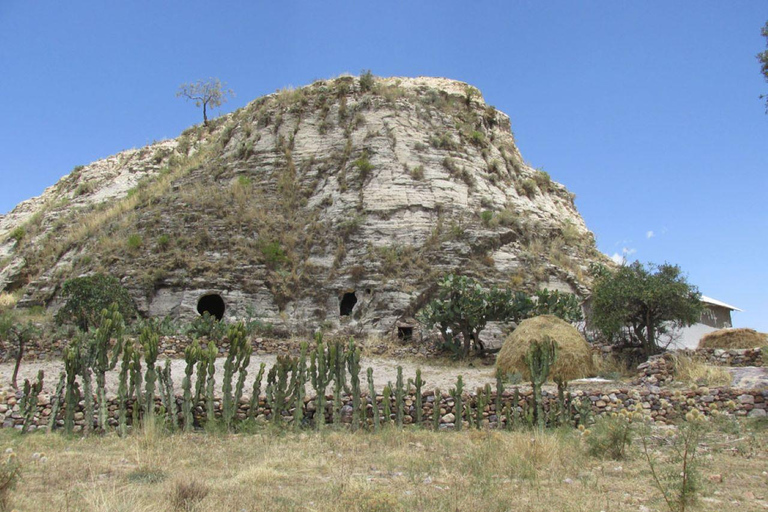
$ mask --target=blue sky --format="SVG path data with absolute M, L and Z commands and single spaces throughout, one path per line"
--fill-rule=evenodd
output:
M 759 94 L 768 94 L 755 55 L 766 47 L 759 30 L 768 19 L 768 2 L 667 1 L 619 2 L 528 1 L 300 2 L 103 1 L 33 2 L 2 0 L 0 7 L 0 97 L 4 98 L 0 128 L 0 212 L 8 212 L 17 202 L 36 195 L 75 167 L 122 150 L 176 135 L 199 120 L 200 112 L 174 95 L 180 83 L 217 76 L 237 93 L 221 111 L 229 111 L 274 90 L 369 68 L 379 76 L 443 76 L 466 81 L 480 88 L 488 102 L 510 115 L 520 150 L 531 166 L 543 168 L 577 195 L 577 205 L 603 252 L 646 261 L 678 263 L 703 293 L 746 310 L 733 316 L 735 325 L 768 331 L 768 116 Z

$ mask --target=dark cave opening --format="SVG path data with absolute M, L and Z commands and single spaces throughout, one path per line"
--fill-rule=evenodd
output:
M 209 294 L 203 296 L 198 300 L 197 309 L 198 313 L 201 315 L 206 312 L 218 320 L 222 320 L 226 308 L 223 298 L 218 294 Z
M 357 298 L 354 292 L 346 292 L 343 296 L 340 302 L 340 316 L 350 316 L 354 307 L 357 302 Z
M 397 328 L 398 332 L 398 338 L 403 341 L 408 341 L 412 340 L 413 336 L 413 327 L 407 326 L 402 326 Z

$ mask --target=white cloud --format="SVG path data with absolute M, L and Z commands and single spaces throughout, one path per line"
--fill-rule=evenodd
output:
M 616 264 L 622 265 L 627 262 L 627 257 L 637 252 L 636 249 L 632 248 L 623 247 L 620 255 L 617 251 L 610 257 Z
M 650 230 L 646 232 L 646 238 L 649 239 L 655 236 L 654 231 Z

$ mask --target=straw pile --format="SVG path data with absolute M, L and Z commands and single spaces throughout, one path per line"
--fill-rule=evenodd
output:
M 555 341 L 558 347 L 557 360 L 550 374 L 550 379 L 557 381 L 565 382 L 575 379 L 587 377 L 593 374 L 592 354 L 589 345 L 576 328 L 564 321 L 552 315 L 543 315 L 522 321 L 512 334 L 507 337 L 497 358 L 496 367 L 505 373 L 520 372 L 526 380 L 530 379 L 530 374 L 525 362 L 525 355 L 533 341 L 542 341 L 547 337 Z
M 707 334 L 702 337 L 697 348 L 743 349 L 750 349 L 760 347 L 768 344 L 768 334 L 758 332 L 753 329 L 743 328 L 737 328 L 733 329 L 722 329 Z

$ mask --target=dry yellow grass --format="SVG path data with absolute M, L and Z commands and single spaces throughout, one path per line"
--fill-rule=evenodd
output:
M 543 341 L 546 336 L 555 341 L 558 347 L 558 354 L 556 362 L 549 375 L 553 380 L 568 381 L 589 376 L 594 373 L 591 349 L 576 328 L 564 321 L 552 315 L 544 315 L 524 320 L 505 341 L 497 357 L 496 366 L 504 372 L 520 372 L 526 380 L 531 377 L 525 361 L 525 356 L 533 341 Z
M 768 333 L 759 333 L 753 329 L 743 328 L 735 328 L 733 329 L 723 329 L 709 333 L 703 336 L 700 341 L 698 347 L 703 348 L 740 349 L 750 349 L 763 346 L 768 344 Z
M 674 366 L 674 377 L 678 381 L 701 386 L 714 387 L 730 386 L 733 379 L 732 375 L 724 368 L 708 364 L 700 359 L 688 356 L 672 354 Z
M 17 295 L 8 293 L 3 291 L 0 295 L 0 313 L 7 311 L 14 308 L 18 299 Z
M 247 435 L 161 434 L 155 431 L 139 433 L 124 439 L 111 435 L 78 439 L 38 434 L 23 437 L 14 432 L 0 431 L 0 449 L 13 448 L 22 464 L 22 479 L 10 503 L 19 510 L 148 511 L 196 510 L 378 511 L 421 510 L 453 512 L 471 510 L 546 512 L 555 510 L 582 511 L 637 511 L 642 505 L 651 510 L 664 510 L 660 496 L 654 488 L 644 459 L 635 451 L 621 464 L 590 458 L 577 431 L 559 431 L 546 433 L 479 431 L 433 433 L 416 429 L 403 431 L 389 430 L 378 434 L 327 431 L 323 433 L 259 433 Z M 766 478 L 761 473 L 768 462 L 767 435 L 763 429 L 740 441 L 741 434 L 709 439 L 704 454 L 706 487 L 699 511 L 720 511 L 728 509 L 756 510 L 765 495 Z M 197 481 L 203 490 L 179 509 L 180 497 L 194 494 L 181 484 Z M 726 475 L 722 482 L 708 483 L 708 474 Z M 751 498 L 744 497 L 746 488 L 754 492 Z M 663 441 L 654 448 L 669 449 Z

